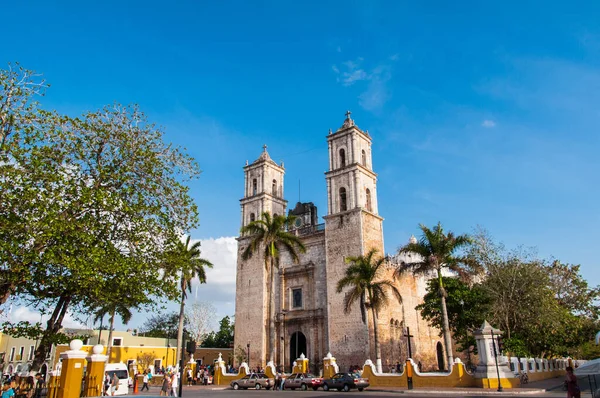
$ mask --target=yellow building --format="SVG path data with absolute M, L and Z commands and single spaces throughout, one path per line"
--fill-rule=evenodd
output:
M 175 367 L 177 339 L 170 339 L 140 336 L 128 331 L 112 331 L 112 348 L 109 363 L 122 363 L 127 364 L 131 372 L 156 369 Z M 0 333 L 0 366 L 4 374 L 27 373 L 31 366 L 38 341 L 25 338 L 16 338 Z M 228 359 L 232 356 L 232 348 L 197 348 L 194 354 L 194 362 L 201 364 L 213 364 L 220 352 L 225 361 L 229 363 Z M 93 346 L 99 343 L 105 346 L 104 355 L 106 353 L 109 331 L 103 330 L 100 334 L 99 330 L 69 330 L 65 332 L 77 335 L 88 335 L 82 350 L 91 353 Z M 68 344 L 53 346 L 50 354 L 40 370 L 45 376 L 56 367 L 61 353 L 69 350 Z M 187 353 L 184 361 L 189 362 L 190 357 Z

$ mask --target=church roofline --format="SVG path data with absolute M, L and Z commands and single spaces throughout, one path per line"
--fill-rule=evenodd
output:
M 253 162 L 249 164 L 247 163 L 243 168 L 244 170 L 248 170 L 256 167 L 261 166 L 265 163 L 268 163 L 281 171 L 284 171 L 283 162 L 280 166 L 274 161 L 271 158 L 267 151 L 267 147 L 266 143 L 263 147 L 263 151 L 259 157 Z

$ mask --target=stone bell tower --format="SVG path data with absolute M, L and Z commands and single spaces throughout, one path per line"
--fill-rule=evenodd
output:
M 249 243 L 249 238 L 245 236 L 237 237 L 238 243 L 236 284 L 235 341 L 234 345 L 250 352 L 250 367 L 265 366 L 268 349 L 268 287 L 269 279 L 265 268 L 263 253 L 258 249 L 249 260 L 242 260 L 242 254 Z M 286 215 L 287 202 L 283 197 L 283 181 L 285 172 L 283 164 L 279 165 L 270 158 L 265 145 L 261 154 L 258 159 L 244 167 L 245 182 L 244 197 L 240 200 L 241 210 L 241 227 L 246 226 L 251 222 L 261 218 L 262 213 L 268 212 L 272 215 Z
M 371 314 L 362 314 L 358 303 L 352 306 L 350 314 L 344 314 L 344 304 L 345 292 L 336 293 L 337 282 L 343 277 L 347 266 L 345 257 L 363 255 L 374 247 L 380 256 L 384 254 L 382 219 L 378 214 L 376 183 L 377 175 L 373 172 L 371 146 L 372 139 L 368 132 L 361 130 L 352 120 L 348 111 L 343 125 L 334 133 L 330 132 L 327 138 L 329 150 L 329 169 L 326 173 L 328 204 L 328 214 L 325 218 L 326 271 L 327 275 L 329 349 L 337 358 L 342 370 L 351 365 L 360 364 L 371 354 L 368 322 Z

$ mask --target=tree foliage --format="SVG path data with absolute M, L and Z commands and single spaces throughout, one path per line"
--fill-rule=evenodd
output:
M 197 163 L 181 149 L 163 142 L 163 131 L 151 123 L 137 106 L 110 105 L 76 118 L 40 109 L 33 99 L 46 87 L 45 82 L 35 80 L 35 73 L 21 69 L 0 72 L 0 193 L 0 272 L 0 299 L 4 301 L 11 296 L 50 315 L 36 351 L 32 368 L 36 370 L 46 357 L 51 345 L 51 336 L 59 331 L 67 311 L 87 313 L 100 306 L 125 300 L 133 309 L 154 308 L 157 298 L 176 299 L 177 281 L 161 272 L 165 254 L 181 233 L 197 226 L 197 209 L 188 193 L 186 182 L 199 174 Z
M 215 331 L 209 333 L 204 340 L 201 345 L 202 347 L 215 348 L 227 348 L 231 347 L 234 341 L 234 324 L 229 316 L 225 316 L 219 323 L 219 330 L 215 332 Z
M 486 272 L 481 285 L 488 293 L 493 300 L 488 320 L 501 329 L 506 335 L 506 347 L 517 355 L 528 355 L 544 357 L 569 354 L 575 352 L 593 338 L 594 333 L 600 325 L 598 317 L 598 288 L 590 288 L 585 280 L 581 277 L 579 266 L 564 264 L 556 260 L 550 262 L 538 259 L 533 250 L 522 248 L 510 251 L 506 250 L 503 245 L 494 242 L 487 232 L 481 229 L 475 232 L 474 244 L 470 251 L 472 259 L 484 265 Z
M 395 275 L 399 276 L 409 271 L 416 275 L 436 275 L 438 282 L 442 323 L 441 325 L 443 334 L 448 369 L 454 363 L 453 356 L 452 342 L 446 300 L 447 293 L 444 286 L 442 274 L 443 271 L 450 272 L 465 280 L 469 280 L 474 276 L 479 275 L 482 269 L 479 263 L 466 256 L 462 255 L 461 251 L 473 242 L 468 235 L 455 235 L 452 231 L 445 232 L 440 222 L 431 229 L 424 225 L 420 225 L 422 235 L 418 242 L 411 242 L 399 249 L 399 254 L 410 254 L 410 260 L 401 264 L 396 270 Z
M 175 339 L 177 335 L 179 319 L 179 314 L 176 312 L 163 312 L 161 313 L 155 314 L 148 317 L 141 327 L 138 333 L 146 337 L 155 337 L 169 339 Z M 187 318 L 184 321 L 184 339 L 188 339 L 190 335 L 188 330 L 189 326 Z
M 215 306 L 211 302 L 205 301 L 200 302 L 195 302 L 186 307 L 185 314 L 188 321 L 190 338 L 199 345 L 201 345 L 205 338 L 212 329 L 214 322 L 215 322 L 216 310 Z
M 463 351 L 476 344 L 472 333 L 479 329 L 491 311 L 492 300 L 487 291 L 479 285 L 471 286 L 457 278 L 444 277 L 443 281 L 447 295 L 446 300 L 450 327 L 454 339 L 457 343 L 457 350 Z M 431 279 L 428 283 L 427 292 L 422 303 L 416 307 L 423 317 L 430 325 L 442 330 L 442 318 L 438 279 Z

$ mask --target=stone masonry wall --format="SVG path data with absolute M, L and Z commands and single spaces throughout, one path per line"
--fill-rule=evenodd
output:
M 240 346 L 245 350 L 250 341 L 250 367 L 266 365 L 265 359 L 267 355 L 268 335 L 267 311 L 268 293 L 266 289 L 267 283 L 263 257 L 261 252 L 256 252 L 251 259 L 245 261 L 241 259 L 241 254 L 249 242 L 249 238 L 239 238 L 238 243 L 238 250 L 236 284 L 236 299 L 234 347 Z
M 327 275 L 329 349 L 335 356 L 340 369 L 345 371 L 351 365 L 361 364 L 368 355 L 369 349 L 369 333 L 367 324 L 362 322 L 360 307 L 356 303 L 347 315 L 344 311 L 344 303 L 345 292 L 337 293 L 336 290 L 338 281 L 343 277 L 347 266 L 344 259 L 349 256 L 355 256 L 363 254 L 363 247 L 361 226 L 362 222 L 362 212 L 359 208 L 334 215 L 327 216 L 325 229 L 326 241 Z

